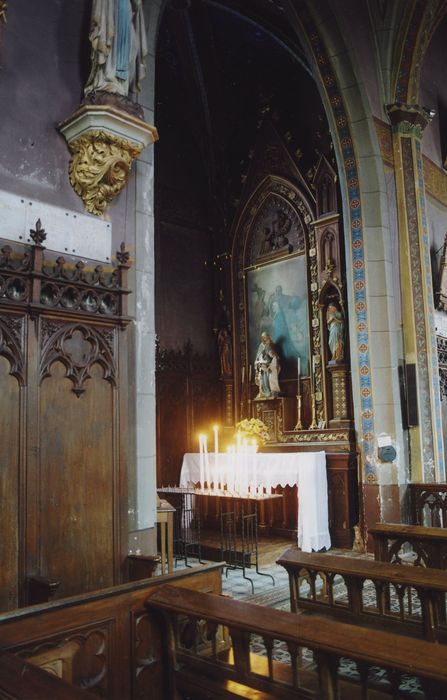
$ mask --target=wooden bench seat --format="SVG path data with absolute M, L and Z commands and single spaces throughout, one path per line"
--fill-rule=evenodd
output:
M 440 528 L 435 528 L 397 523 L 380 523 L 369 529 L 369 533 L 374 537 L 374 556 L 376 560 L 398 563 L 412 563 L 416 566 L 423 566 L 441 569 L 447 569 L 447 530 Z M 402 550 L 406 547 L 414 552 L 413 560 L 402 556 Z
M 307 553 L 291 547 L 276 562 L 286 569 L 289 575 L 292 612 L 307 611 L 327 615 L 357 624 L 363 624 L 437 641 L 447 641 L 447 627 L 445 623 L 445 613 L 447 586 L 447 577 L 445 571 L 411 566 L 399 566 L 386 562 L 327 554 Z M 339 590 L 344 587 L 342 597 Z M 318 578 L 322 579 L 318 587 Z
M 401 697 L 398 690 L 406 673 L 420 680 L 426 700 L 444 700 L 447 695 L 447 646 L 376 630 L 370 630 L 317 616 L 300 616 L 227 598 L 166 585 L 156 591 L 148 598 L 146 605 L 149 610 L 163 612 L 160 618 L 165 628 L 167 673 L 170 683 L 168 697 L 221 698 L 234 698 L 238 697 L 286 700 L 302 698 L 353 700 L 366 697 L 367 688 L 375 687 L 379 681 L 377 669 L 385 669 L 388 683 L 380 686 L 375 697 Z M 267 659 L 262 673 L 253 666 L 250 646 L 252 635 L 256 635 L 263 641 Z M 220 627 L 227 628 L 234 655 L 232 664 L 227 651 L 222 659 L 215 639 L 223 634 Z M 290 663 L 274 662 L 273 651 L 277 642 L 285 645 L 290 657 Z M 341 680 L 347 659 L 356 664 L 357 676 Z M 192 624 L 195 634 L 189 635 L 187 644 L 182 643 L 181 628 Z M 238 694 L 238 683 L 244 688 L 244 695 Z M 311 668 L 305 660 L 306 655 L 311 655 Z M 306 685 L 310 676 L 313 680 L 312 688 Z

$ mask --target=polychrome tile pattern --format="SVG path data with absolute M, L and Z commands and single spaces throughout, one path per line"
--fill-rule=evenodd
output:
M 365 458 L 372 455 L 374 447 L 374 421 L 367 312 L 367 301 L 362 213 L 359 183 L 358 167 L 347 115 L 336 79 L 325 48 L 312 19 L 306 9 L 302 16 L 303 26 L 305 30 L 332 109 L 343 158 L 343 165 L 347 186 L 350 216 L 351 240 L 351 254 L 352 258 L 355 314 L 355 324 L 357 341 L 358 367 L 360 386 L 361 428 L 363 443 L 363 451 Z M 373 480 L 376 472 L 375 467 L 369 460 L 365 460 L 365 476 Z
M 431 395 L 433 407 L 432 421 L 436 428 L 436 443 L 437 451 L 436 460 L 439 470 L 436 480 L 445 480 L 446 472 L 445 472 L 444 449 L 442 434 L 439 375 L 437 345 L 434 315 L 434 307 L 432 303 L 426 310 L 429 323 L 430 343 L 430 353 L 427 360 L 431 365 L 432 387 Z M 418 182 L 418 193 L 422 227 L 423 253 L 425 282 L 429 300 L 433 300 L 432 275 L 430 255 L 430 245 L 428 232 L 424 186 L 424 172 L 421 143 L 416 140 L 416 163 Z M 432 475 L 425 474 L 427 479 L 431 475 L 431 480 L 435 480 Z

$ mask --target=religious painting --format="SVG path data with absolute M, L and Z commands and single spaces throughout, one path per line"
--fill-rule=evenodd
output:
M 247 270 L 248 327 L 249 333 L 249 364 L 254 364 L 262 332 L 268 332 L 280 356 L 281 372 L 282 376 L 292 377 L 297 375 L 297 362 L 299 356 L 300 360 L 301 375 L 309 374 L 309 344 L 307 268 L 305 255 L 299 255 L 252 269 Z

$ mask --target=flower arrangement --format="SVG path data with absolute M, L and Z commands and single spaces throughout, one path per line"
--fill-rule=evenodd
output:
M 267 426 L 260 419 L 252 418 L 250 419 L 245 419 L 237 423 L 236 426 L 237 432 L 241 433 L 243 437 L 255 438 L 259 444 L 263 445 L 270 437 Z

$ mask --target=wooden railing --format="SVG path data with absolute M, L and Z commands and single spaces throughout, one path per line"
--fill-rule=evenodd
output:
M 169 698 L 192 697 L 196 700 L 208 698 L 256 698 L 260 700 L 290 700 L 300 698 L 324 700 L 351 700 L 372 697 L 402 697 L 399 689 L 406 674 L 417 677 L 426 700 L 441 700 L 447 696 L 447 646 L 376 630 L 365 631 L 365 628 L 315 616 L 300 616 L 298 625 L 295 614 L 189 590 L 181 590 L 168 585 L 151 594 L 146 604 L 149 611 L 159 612 L 167 642 L 166 668 Z M 264 646 L 265 656 L 249 651 L 254 638 L 259 646 Z M 283 646 L 283 661 L 275 660 L 275 650 L 278 644 Z M 377 686 L 380 694 L 369 695 Z
M 330 616 L 348 622 L 381 628 L 400 633 L 421 637 L 433 641 L 447 641 L 447 627 L 445 622 L 447 583 L 446 572 L 421 567 L 401 566 L 378 561 L 325 554 L 308 554 L 293 548 L 285 552 L 277 562 L 287 570 L 289 577 L 291 600 L 291 608 L 293 612 L 307 611 Z
M 52 691 L 52 678 L 47 674 L 49 681 L 48 692 L 37 695 L 8 695 L 0 667 L 0 697 L 47 700 L 79 697 L 80 687 L 105 700 L 135 700 L 143 698 L 154 700 L 171 700 L 165 689 L 163 662 L 163 652 L 158 621 L 144 605 L 149 593 L 169 581 L 179 587 L 190 587 L 200 591 L 221 593 L 222 564 L 213 564 L 180 571 L 168 576 L 161 576 L 0 614 L 0 648 L 15 655 L 21 664 L 16 669 L 29 668 L 24 662 L 32 661 L 53 671 L 61 668 L 60 675 L 71 679 L 79 694 L 65 695 Z M 67 647 L 74 650 L 71 666 L 65 665 L 68 671 L 64 673 L 64 660 L 59 652 Z M 21 670 L 15 676 L 17 692 L 21 689 Z M 14 667 L 10 675 L 14 680 Z
M 411 498 L 411 504 L 412 520 L 413 524 L 423 526 L 447 528 L 447 484 L 434 484 L 412 483 L 409 487 Z
M 413 564 L 417 566 L 424 566 L 432 568 L 447 569 L 447 529 L 389 523 L 381 523 L 369 529 L 369 533 L 374 537 L 374 556 L 376 560 L 402 564 Z

